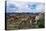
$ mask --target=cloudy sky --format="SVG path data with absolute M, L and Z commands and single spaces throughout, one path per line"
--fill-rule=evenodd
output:
M 43 12 L 44 10 L 44 3 L 32 2 L 26 2 L 22 1 L 24 2 L 20 1 L 7 1 L 7 12 L 11 13 L 12 12 L 31 12 L 29 13 L 33 12 L 34 13 L 39 12 Z
M 27 2 L 40 2 L 44 3 L 46 1 L 44 0 L 5 0 L 8 1 L 19 1 L 24 2 L 22 1 Z

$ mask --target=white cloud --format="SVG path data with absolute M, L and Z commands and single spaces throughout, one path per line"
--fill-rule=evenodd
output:
M 8 8 L 9 10 L 6 11 L 10 12 L 39 12 L 44 11 L 42 9 L 44 8 L 44 4 L 43 3 L 39 3 L 35 2 L 37 3 L 31 2 L 10 2 L 8 1 L 7 5 L 12 4 L 16 6 L 17 7 L 19 8 L 17 10 L 14 8 L 11 9 L 12 8 Z M 31 4 L 35 4 L 37 6 L 35 10 L 33 10 L 29 8 L 28 9 L 28 4 L 33 5 Z M 9 7 L 9 6 L 8 5 L 8 7 Z M 9 11 L 10 10 L 12 11 Z

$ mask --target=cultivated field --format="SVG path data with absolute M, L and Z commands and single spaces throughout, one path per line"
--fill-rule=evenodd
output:
M 6 16 L 6 26 L 7 30 L 11 30 L 22 29 L 26 29 L 39 28 L 44 28 L 44 13 L 42 14 L 43 13 L 36 15 L 32 15 L 28 16 L 30 15 L 26 16 L 22 14 L 23 15 L 16 15 L 10 16 Z

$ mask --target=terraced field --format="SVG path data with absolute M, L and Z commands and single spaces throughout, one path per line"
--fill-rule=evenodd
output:
M 43 28 L 44 27 L 44 16 L 40 16 L 40 19 L 37 21 L 37 24 L 35 19 L 36 16 L 25 16 L 25 15 L 19 15 L 19 16 L 6 16 L 6 21 L 7 21 L 7 30 L 16 30 L 16 29 L 31 29 L 31 28 Z M 39 27 L 39 25 L 41 26 L 42 23 L 42 27 Z M 43 20 L 43 21 L 42 20 Z M 42 22 L 41 21 L 42 21 Z

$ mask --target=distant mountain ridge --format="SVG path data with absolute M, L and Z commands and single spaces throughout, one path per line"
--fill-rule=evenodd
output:
M 41 14 L 39 13 L 6 13 L 6 16 L 19 16 L 23 15 L 30 16 L 35 16 Z M 45 13 L 40 13 L 43 14 Z

